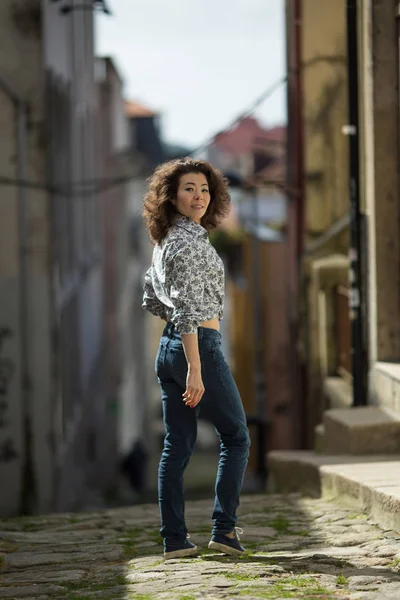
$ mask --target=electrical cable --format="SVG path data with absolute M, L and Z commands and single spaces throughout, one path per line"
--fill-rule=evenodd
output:
M 78 182 L 69 182 L 62 185 L 57 185 L 10 178 L 0 175 L 0 186 L 26 187 L 26 188 L 49 192 L 67 198 L 76 198 L 81 199 L 105 192 L 115 187 L 136 179 L 140 179 L 140 176 L 132 175 L 114 177 L 112 178 L 99 178 L 92 180 L 85 180 Z M 277 91 L 280 87 L 286 83 L 291 75 L 297 72 L 297 68 L 289 70 L 286 75 L 280 78 L 267 88 L 242 112 L 225 128 L 218 133 L 220 134 L 230 132 L 239 124 L 241 120 L 252 115 L 257 108 Z M 346 57 L 342 55 L 321 55 L 312 58 L 302 63 L 301 68 L 304 69 L 321 62 L 346 64 Z M 216 135 L 212 137 L 189 153 L 188 156 L 192 156 L 210 147 L 214 142 Z

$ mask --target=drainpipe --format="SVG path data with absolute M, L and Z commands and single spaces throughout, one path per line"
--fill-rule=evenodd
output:
M 261 490 L 265 489 L 267 478 L 267 466 L 266 462 L 268 421 L 265 414 L 268 400 L 266 395 L 264 338 L 261 332 L 265 331 L 264 324 L 264 318 L 262 290 L 261 242 L 257 229 L 259 222 L 259 206 L 258 189 L 255 185 L 251 190 L 252 215 L 251 222 L 252 226 L 251 237 L 252 265 L 253 300 L 253 335 L 255 356 L 254 375 L 255 403 L 255 416 L 247 416 L 247 424 L 256 426 L 257 432 L 257 458 L 256 465 L 257 483 Z
M 304 195 L 304 150 L 303 127 L 303 97 L 302 74 L 302 47 L 302 0 L 295 0 L 294 5 L 294 34 L 295 56 L 295 125 L 296 170 L 295 175 L 296 178 L 295 187 L 297 193 L 295 201 L 297 208 L 297 257 L 300 262 L 302 259 L 304 244 L 305 212 Z
M 18 194 L 19 272 L 19 300 L 20 354 L 21 388 L 24 449 L 22 467 L 22 485 L 21 503 L 19 508 L 22 515 L 33 511 L 35 497 L 32 444 L 32 421 L 30 391 L 29 358 L 28 283 L 28 224 L 26 204 L 26 188 L 22 185 L 18 185 Z M 27 123 L 27 107 L 25 103 L 13 88 L 0 75 L 0 88 L 12 102 L 14 106 L 16 121 L 17 160 L 16 174 L 18 182 L 26 179 Z
M 296 345 L 300 343 L 300 311 L 301 303 L 304 292 L 303 259 L 305 228 L 305 196 L 304 173 L 304 154 L 303 93 L 302 43 L 302 0 L 294 0 L 294 40 L 295 52 L 294 56 L 295 66 L 294 82 L 295 92 L 294 116 L 295 122 L 295 146 L 296 150 L 295 163 L 295 188 L 297 192 L 294 200 L 296 209 L 296 254 L 297 288 L 296 306 L 297 310 L 296 323 Z M 297 391 L 300 407 L 300 444 L 302 448 L 308 447 L 308 426 L 309 418 L 307 406 L 307 374 L 304 362 L 297 355 L 296 378 Z M 308 332 L 307 322 L 304 322 L 304 331 Z M 308 320 L 308 311 L 304 312 L 304 319 Z
M 350 242 L 349 259 L 350 263 L 349 278 L 350 287 L 349 302 L 349 309 L 351 324 L 351 348 L 353 387 L 353 406 L 361 406 L 367 404 L 366 369 L 366 355 L 365 351 L 362 318 L 363 296 L 361 236 L 360 194 L 359 137 L 359 108 L 358 85 L 358 55 L 357 0 L 347 0 L 346 8 L 347 18 L 347 50 L 348 96 L 348 115 L 349 123 L 343 130 L 349 139 L 349 187 L 350 209 Z
M 293 417 L 292 428 L 296 447 L 307 448 L 307 418 L 305 369 L 301 363 L 298 350 L 300 333 L 299 314 L 301 291 L 301 276 L 302 258 L 304 243 L 304 158 L 303 109 L 302 62 L 302 0 L 287 0 L 287 54 L 288 88 L 287 102 L 288 112 L 288 122 L 287 189 L 295 191 L 289 192 L 288 223 L 289 274 L 288 295 L 288 309 L 290 333 L 293 342 L 289 350 L 289 363 L 291 367 L 291 391 L 293 407 Z

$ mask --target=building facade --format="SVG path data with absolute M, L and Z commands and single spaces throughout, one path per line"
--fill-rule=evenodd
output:
M 287 186 L 290 190 L 289 227 L 290 263 L 294 321 L 296 387 L 293 391 L 301 425 L 297 445 L 310 448 L 319 443 L 318 427 L 325 409 L 378 405 L 399 412 L 400 309 L 399 260 L 399 109 L 398 23 L 399 3 L 395 0 L 384 3 L 373 0 L 349 0 L 331 3 L 296 0 L 287 0 L 289 142 Z
M 290 316 L 292 337 L 297 339 L 296 354 L 297 371 L 292 379 L 295 383 L 293 393 L 297 395 L 298 424 L 303 424 L 297 433 L 297 444 L 309 446 L 313 444 L 314 428 L 319 423 L 326 404 L 324 397 L 324 383 L 335 385 L 335 379 L 328 382 L 329 378 L 342 378 L 347 382 L 349 356 L 340 356 L 335 351 L 336 314 L 348 297 L 348 259 L 349 239 L 348 142 L 342 131 L 347 121 L 346 19 L 345 0 L 333 3 L 305 2 L 287 1 L 288 70 L 289 74 L 288 99 L 288 186 L 290 201 L 289 214 L 290 278 Z M 339 323 L 345 337 L 349 326 L 345 308 L 344 323 Z
M 103 261 L 98 196 L 94 182 L 99 176 L 99 154 L 96 134 L 98 103 L 94 64 L 93 3 L 86 0 L 68 2 L 69 11 L 62 11 L 63 3 L 43 0 L 1 2 L 1 31 L 4 51 L 0 60 L 1 92 L 1 115 L 0 172 L 13 183 L 1 191 L 0 291 L 2 340 L 2 386 L 0 444 L 1 448 L 0 477 L 2 484 L 0 511 L 4 514 L 74 509 L 80 506 L 91 479 L 100 474 L 102 438 L 109 425 L 104 387 Z M 105 475 L 98 484 L 105 489 L 110 483 Z

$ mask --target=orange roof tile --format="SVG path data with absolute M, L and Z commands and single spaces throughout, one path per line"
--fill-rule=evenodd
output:
M 280 126 L 269 129 L 262 127 L 254 117 L 246 117 L 239 122 L 234 129 L 217 134 L 214 138 L 212 145 L 220 149 L 236 155 L 251 151 L 257 143 L 259 146 L 263 141 L 268 142 L 279 142 L 283 144 L 286 139 L 286 126 Z
M 143 105 L 133 101 L 126 101 L 125 104 L 125 112 L 128 117 L 148 117 L 155 116 L 159 113 Z

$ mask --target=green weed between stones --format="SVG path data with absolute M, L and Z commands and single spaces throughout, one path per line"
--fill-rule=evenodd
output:
M 165 562 L 163 559 L 159 559 L 161 560 L 157 560 L 149 565 L 149 567 L 154 567 L 159 566 Z
M 138 554 L 135 549 L 131 542 L 124 542 L 123 545 L 124 558 L 127 560 L 131 560 L 137 557 L 139 555 Z
M 134 528 L 127 529 L 123 531 L 122 536 L 125 538 L 131 538 L 133 542 L 134 541 L 137 541 L 139 537 L 140 538 L 144 536 L 142 535 L 146 532 L 145 531 L 142 527 L 132 527 Z
M 284 517 L 279 515 L 274 519 L 267 522 L 268 525 L 273 528 L 278 532 L 287 532 L 288 529 L 290 525 L 290 523 L 287 518 Z
M 0 521 L 0 529 L 3 522 L 12 525 L 16 529 L 22 531 L 34 531 L 40 528 L 37 522 L 33 523 L 27 521 L 27 517 L 17 517 L 11 518 L 6 521 Z
M 202 526 L 193 528 L 193 536 L 194 538 L 195 534 L 204 535 L 209 535 L 211 536 L 212 529 L 212 525 L 204 525 L 206 526 Z
M 241 581 L 247 581 L 258 580 L 261 576 L 254 574 L 243 573 L 237 572 L 229 572 L 223 571 L 218 573 L 219 576 L 223 576 L 228 579 L 236 580 Z
M 310 535 L 308 531 L 302 530 L 304 531 L 286 531 L 287 534 L 292 536 L 307 537 Z
M 215 554 L 215 550 L 210 549 L 206 547 L 204 548 L 202 548 L 200 552 L 200 556 L 211 555 L 211 554 Z
M 86 579 L 82 581 L 76 582 L 64 582 L 60 584 L 71 592 L 80 591 L 87 592 L 102 591 L 108 589 L 112 587 L 123 586 L 127 583 L 124 575 L 117 575 L 113 577 L 108 579 L 107 579 L 100 583 L 95 582 L 90 579 Z
M 236 557 L 233 558 L 241 561 L 245 561 L 249 559 L 253 556 L 254 552 L 250 549 L 252 548 L 247 548 L 246 550 Z
M 400 557 L 396 557 L 388 564 L 389 568 L 398 569 L 400 568 Z
M 123 532 L 123 537 L 124 541 L 121 542 L 123 547 L 124 553 L 124 559 L 130 560 L 140 555 L 145 555 L 147 550 L 152 554 L 153 549 L 146 549 L 143 548 L 137 549 L 135 545 L 140 539 L 141 542 L 146 541 L 160 541 L 160 537 L 158 533 L 153 530 L 146 531 L 141 527 L 133 527 L 135 528 L 128 529 Z
M 35 532 L 39 531 L 42 527 L 42 525 L 40 524 L 34 523 L 25 522 L 21 523 L 21 530 L 24 532 Z
M 154 530 L 146 532 L 146 541 L 152 541 L 156 542 L 161 545 L 162 545 L 162 538 L 158 530 Z
M 18 548 L 18 543 L 10 540 L 4 540 L 1 545 L 2 547 L 2 552 L 11 553 L 15 552 Z
M 341 585 L 342 586 L 347 585 L 348 581 L 348 577 L 347 579 L 343 574 L 339 574 L 336 581 L 337 585 Z
M 282 597 L 287 598 L 295 598 L 303 600 L 315 600 L 319 597 L 326 599 L 334 597 L 333 593 L 327 589 L 320 586 L 318 580 L 311 578 L 291 577 L 281 579 L 281 580 L 263 589 L 250 587 L 239 591 L 239 595 L 244 596 L 252 595 L 256 597 L 271 600 L 278 599 Z

